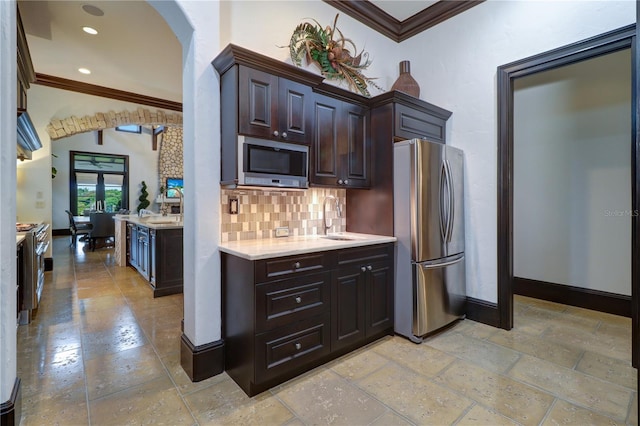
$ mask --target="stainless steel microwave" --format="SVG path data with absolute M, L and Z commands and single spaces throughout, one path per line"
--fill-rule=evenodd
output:
M 259 139 L 241 135 L 238 138 L 238 185 L 247 186 L 290 188 L 304 189 L 308 188 L 309 146 Z

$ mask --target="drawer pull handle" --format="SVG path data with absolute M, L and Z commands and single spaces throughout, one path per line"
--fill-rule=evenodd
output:
M 368 265 L 367 268 L 367 270 L 371 271 L 372 270 L 372 266 L 370 265 Z
M 365 272 L 366 271 L 366 267 L 362 266 L 361 269 L 362 272 Z
M 295 269 L 299 269 L 301 266 L 300 262 L 297 262 L 293 265 Z
M 299 296 L 295 298 L 295 302 L 298 304 L 300 304 L 302 300 L 301 297 L 300 298 Z
M 302 346 L 301 345 L 300 343 L 295 343 L 295 348 L 296 350 L 300 350 Z

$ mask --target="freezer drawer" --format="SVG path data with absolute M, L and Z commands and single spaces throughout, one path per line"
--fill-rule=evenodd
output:
M 455 320 L 464 316 L 466 308 L 466 296 L 464 255 L 460 254 L 438 261 L 425 262 L 413 264 L 413 318 L 412 331 L 413 335 L 420 337 L 430 333 L 443 327 Z

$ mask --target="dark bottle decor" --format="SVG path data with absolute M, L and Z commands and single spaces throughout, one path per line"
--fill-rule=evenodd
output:
M 418 84 L 415 79 L 411 76 L 410 71 L 410 61 L 405 60 L 399 63 L 399 70 L 400 74 L 398 78 L 394 83 L 391 90 L 395 90 L 403 92 L 415 97 L 415 98 L 419 98 L 420 92 L 420 88 Z

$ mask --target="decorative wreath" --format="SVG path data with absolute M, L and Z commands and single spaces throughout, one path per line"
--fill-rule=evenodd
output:
M 291 58 L 294 64 L 300 66 L 304 55 L 308 63 L 314 62 L 320 69 L 322 75 L 329 79 L 343 80 L 354 90 L 367 97 L 371 96 L 368 88 L 368 84 L 382 91 L 384 90 L 373 82 L 374 78 L 365 77 L 362 72 L 370 65 L 371 61 L 367 52 L 362 51 L 356 55 L 357 49 L 353 41 L 344 37 L 342 33 L 336 26 L 339 14 L 337 14 L 332 27 L 327 26 L 324 30 L 317 21 L 313 19 L 314 24 L 307 22 L 303 22 L 296 27 L 292 35 L 289 45 Z M 334 40 L 335 35 L 339 37 Z

